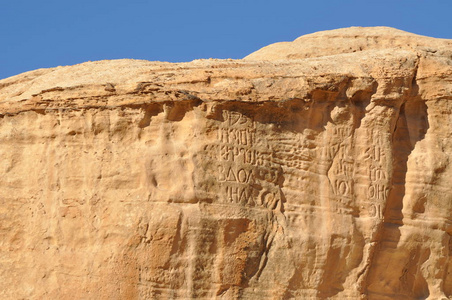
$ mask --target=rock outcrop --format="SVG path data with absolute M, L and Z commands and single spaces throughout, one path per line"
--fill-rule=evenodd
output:
M 0 299 L 438 299 L 452 297 L 452 41 L 424 37 L 388 28 L 350 28 L 305 35 L 293 42 L 270 45 L 240 60 L 198 60 L 188 63 L 169 63 L 134 60 L 101 61 L 29 72 L 0 81 L 0 173 L 2 177 L 0 193 Z

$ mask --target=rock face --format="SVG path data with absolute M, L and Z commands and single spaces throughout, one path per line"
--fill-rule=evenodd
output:
M 452 74 L 452 41 L 419 36 L 389 28 L 348 28 L 303 36 L 293 42 L 270 45 L 241 60 L 201 60 L 178 64 L 132 60 L 90 62 L 79 65 L 32 71 L 0 81 L 0 172 L 2 176 L 0 195 L 0 299 L 420 299 L 445 299 L 452 296 Z

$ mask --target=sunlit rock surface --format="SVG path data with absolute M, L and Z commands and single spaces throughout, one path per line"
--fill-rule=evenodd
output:
M 101 61 L 29 72 L 0 81 L 0 202 L 0 299 L 426 299 L 446 299 L 452 295 L 452 164 L 452 41 L 424 37 L 385 27 L 341 29 L 303 36 L 293 42 L 270 45 L 240 60 L 200 60 L 179 64 L 133 60 Z

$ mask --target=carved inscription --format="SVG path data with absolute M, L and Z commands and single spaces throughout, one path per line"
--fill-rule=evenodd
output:
M 352 128 L 348 127 L 335 127 L 330 131 L 335 141 L 339 141 L 341 142 L 325 149 L 324 154 L 324 158 L 331 161 L 331 166 L 328 173 L 328 177 L 330 181 L 333 193 L 341 199 L 350 199 L 353 193 L 353 184 L 354 162 L 351 146 L 352 140 L 351 136 L 352 134 Z
M 252 170 L 247 170 L 243 168 L 238 168 L 234 166 L 230 166 L 226 167 L 223 165 L 219 165 L 218 172 L 218 181 L 221 182 L 230 182 L 246 184 L 250 184 L 252 179 Z
M 282 175 L 281 167 L 273 163 L 271 159 L 272 153 L 270 147 L 263 141 L 257 142 L 256 137 L 257 125 L 251 118 L 237 112 L 227 111 L 223 111 L 224 122 L 219 126 L 216 148 L 218 152 L 216 175 L 216 179 L 220 187 L 221 194 L 220 197 L 222 202 L 229 203 L 233 203 L 245 206 L 257 206 L 271 209 L 275 209 L 279 201 L 281 201 L 281 192 L 280 188 Z
M 374 130 L 370 130 L 367 134 L 369 137 L 369 142 L 372 142 L 371 146 L 366 149 L 364 159 L 367 163 L 368 170 L 367 172 L 368 178 L 367 197 L 370 203 L 369 206 L 369 214 L 371 217 L 375 217 L 379 219 L 383 219 L 383 208 L 387 200 L 390 188 L 388 187 L 389 178 L 388 174 L 384 167 L 387 163 L 385 154 L 383 150 L 384 148 L 384 136 L 378 131 Z
M 260 151 L 246 147 L 242 146 L 235 146 L 228 144 L 219 144 L 220 160 L 246 164 L 250 164 L 256 166 L 264 166 L 266 162 L 264 158 L 265 154 Z
M 254 137 L 255 133 L 253 129 L 247 128 L 243 129 L 231 128 L 220 128 L 219 131 L 219 138 L 220 142 L 227 144 L 231 144 L 243 146 L 251 146 L 254 140 Z
M 381 204 L 372 204 L 372 202 L 369 206 L 369 214 L 371 217 L 375 217 L 381 220 L 383 219 L 383 213 Z

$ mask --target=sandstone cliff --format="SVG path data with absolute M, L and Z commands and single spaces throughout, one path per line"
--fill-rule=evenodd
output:
M 33 71 L 0 81 L 0 172 L 2 176 L 0 195 L 0 299 L 447 299 L 452 293 L 452 41 L 419 36 L 384 27 L 343 29 L 306 35 L 290 43 L 278 43 L 261 49 L 242 60 L 200 60 L 179 64 L 133 60 L 102 61 Z

